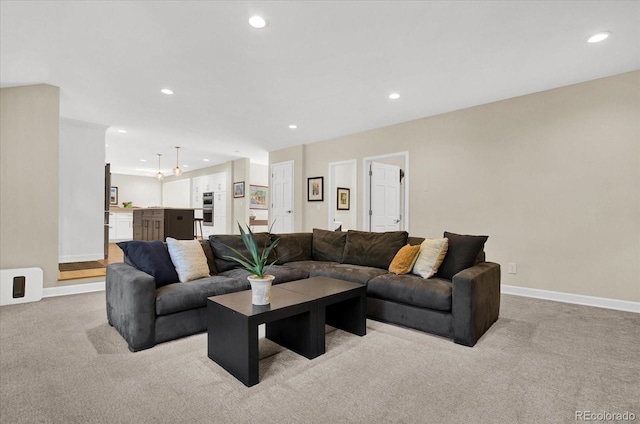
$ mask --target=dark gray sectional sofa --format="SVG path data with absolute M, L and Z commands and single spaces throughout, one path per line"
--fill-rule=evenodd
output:
M 483 248 L 486 237 L 464 236 L 448 233 L 449 248 L 440 272 L 433 278 L 426 279 L 414 274 L 396 275 L 387 271 L 397 251 L 406 244 L 420 244 L 424 239 L 410 236 L 405 232 L 372 233 L 358 231 L 336 232 L 315 229 L 312 233 L 274 234 L 263 233 L 255 235 L 267 242 L 273 238 L 280 238 L 272 260 L 277 262 L 268 272 L 275 276 L 274 284 L 318 276 L 326 276 L 360 283 L 367 286 L 367 313 L 369 318 L 416 329 L 453 339 L 457 343 L 472 347 L 498 318 L 500 303 L 500 264 L 485 261 Z M 162 252 L 164 245 L 158 241 L 153 254 L 136 252 L 133 248 L 142 246 L 128 243 L 154 243 L 150 242 L 128 242 L 121 245 L 125 253 L 125 262 L 108 265 L 106 280 L 106 308 L 109 323 L 117 329 L 133 352 L 149 348 L 155 344 L 206 331 L 206 306 L 208 297 L 250 289 L 247 279 L 249 273 L 224 257 L 233 253 L 229 247 L 245 250 L 238 235 L 217 235 L 200 242 L 209 263 L 210 276 L 184 283 L 161 274 L 160 268 L 171 271 L 171 258 Z

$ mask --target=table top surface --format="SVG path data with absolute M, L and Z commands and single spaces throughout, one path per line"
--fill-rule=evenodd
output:
M 365 286 L 362 284 L 328 277 L 319 276 L 280 284 L 275 287 L 307 295 L 314 299 L 322 298 L 336 294 L 356 290 L 366 290 Z
M 252 295 L 251 290 L 246 290 L 217 296 L 209 297 L 208 300 L 214 302 L 246 316 L 251 316 L 258 315 L 314 301 L 320 298 L 326 297 L 340 293 L 357 290 L 363 290 L 365 286 L 361 284 L 327 277 L 314 277 L 306 279 L 286 283 L 274 285 L 271 287 L 270 305 L 254 305 L 251 303 Z

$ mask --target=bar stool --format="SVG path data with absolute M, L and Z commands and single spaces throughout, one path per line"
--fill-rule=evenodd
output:
M 200 230 L 200 235 L 202 239 L 204 238 L 203 233 L 203 218 L 194 218 L 194 239 L 198 239 L 198 225 Z

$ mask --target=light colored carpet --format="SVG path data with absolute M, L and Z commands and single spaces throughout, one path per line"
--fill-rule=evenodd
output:
M 327 334 L 327 353 L 311 361 L 261 338 L 260 384 L 248 389 L 207 357 L 206 333 L 167 343 L 136 353 L 129 352 L 123 339 L 106 322 L 104 292 L 79 295 L 45 299 L 41 302 L 0 307 L 0 423 L 11 423 L 574 423 L 576 411 L 619 413 L 631 411 L 640 422 L 640 315 L 636 314 L 504 295 L 500 319 L 474 348 L 460 346 L 447 339 L 369 320 L 366 337 L 359 337 L 335 329 Z

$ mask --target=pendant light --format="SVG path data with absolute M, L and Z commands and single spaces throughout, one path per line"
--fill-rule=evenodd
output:
M 180 169 L 178 164 L 179 162 L 179 148 L 181 147 L 176 146 L 176 166 L 173 170 L 173 175 L 178 176 L 182 174 L 182 170 Z
M 162 156 L 161 154 L 157 154 L 158 158 L 158 172 L 155 177 L 158 181 L 162 181 L 164 178 L 164 176 L 160 170 L 160 157 Z

